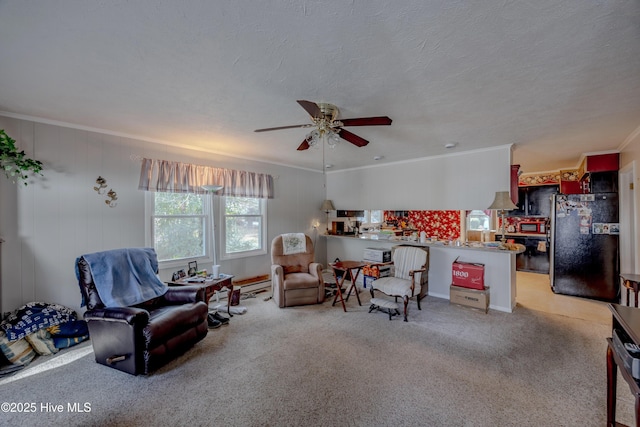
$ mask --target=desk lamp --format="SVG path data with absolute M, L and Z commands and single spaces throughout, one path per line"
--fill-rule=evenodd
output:
M 495 193 L 495 198 L 492 204 L 487 208 L 490 210 L 498 210 L 501 217 L 501 232 L 502 236 L 501 241 L 503 247 L 506 241 L 505 234 L 505 211 L 517 209 L 517 206 L 512 202 L 509 191 L 499 191 Z

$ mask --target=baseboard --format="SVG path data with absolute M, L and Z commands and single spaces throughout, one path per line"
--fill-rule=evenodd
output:
M 267 290 L 271 290 L 271 280 L 269 274 L 268 274 L 242 279 L 234 280 L 233 285 L 234 288 L 240 287 L 241 294 L 245 294 L 261 292 Z
M 262 281 L 264 282 L 259 282 L 243 285 L 240 288 L 242 294 L 262 292 L 267 290 L 271 291 L 271 281 Z

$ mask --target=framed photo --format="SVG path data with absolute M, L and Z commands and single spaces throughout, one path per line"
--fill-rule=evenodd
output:
M 610 223 L 609 226 L 609 234 L 616 235 L 620 234 L 619 229 L 619 223 Z
M 595 234 L 605 234 L 604 231 L 604 224 L 602 223 L 593 223 L 592 226 L 592 233 Z M 608 234 L 608 229 L 607 232 Z
M 185 277 L 186 277 L 186 272 L 185 274 L 184 268 L 173 273 L 172 277 L 172 281 L 176 281 L 180 280 Z

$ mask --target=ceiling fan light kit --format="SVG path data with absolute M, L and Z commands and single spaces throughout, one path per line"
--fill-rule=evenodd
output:
M 385 116 L 360 118 L 338 120 L 339 110 L 335 105 L 327 103 L 316 103 L 304 100 L 297 101 L 311 117 L 312 124 L 303 124 L 260 129 L 256 129 L 255 132 L 260 132 L 296 128 L 302 128 L 313 127 L 314 129 L 306 135 L 302 143 L 298 146 L 297 150 L 301 151 L 317 146 L 319 142 L 326 141 L 330 148 L 335 148 L 339 142 L 343 139 L 359 147 L 365 146 L 370 142 L 344 129 L 343 126 L 367 126 L 390 125 L 392 121 L 389 117 Z

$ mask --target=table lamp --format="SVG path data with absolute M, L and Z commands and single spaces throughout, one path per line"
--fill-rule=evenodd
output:
M 321 210 L 325 211 L 325 212 L 327 216 L 327 222 L 326 224 L 327 226 L 326 231 L 328 235 L 329 233 L 329 215 L 330 211 L 335 210 L 335 208 L 332 201 L 330 200 L 324 200 L 323 204 L 322 202 Z
M 506 241 L 505 234 L 505 211 L 517 209 L 517 206 L 512 202 L 509 191 L 499 191 L 495 193 L 495 198 L 492 204 L 487 208 L 490 210 L 498 210 L 501 216 L 501 232 L 502 236 L 501 241 L 502 245 L 504 245 Z

